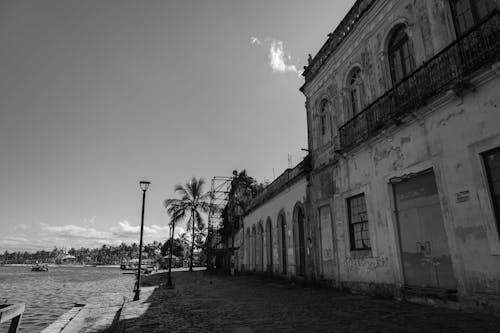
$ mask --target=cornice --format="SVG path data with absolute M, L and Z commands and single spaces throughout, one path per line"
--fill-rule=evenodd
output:
M 306 82 L 302 86 L 300 90 L 304 95 L 309 96 L 318 89 L 318 86 L 322 86 L 327 79 L 326 76 L 333 73 L 343 66 L 352 54 L 357 54 L 360 48 L 366 45 L 359 39 L 364 32 L 368 38 L 373 37 L 380 30 L 380 26 L 384 23 L 384 18 L 398 2 L 393 0 L 379 0 L 366 12 L 357 24 L 353 31 L 327 56 L 313 76 L 306 78 Z M 352 43 L 348 42 L 356 41 Z

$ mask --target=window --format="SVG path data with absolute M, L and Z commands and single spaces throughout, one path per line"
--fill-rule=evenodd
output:
M 388 51 L 391 73 L 393 84 L 396 84 L 409 75 L 415 68 L 415 63 L 413 53 L 413 48 L 406 32 L 406 28 L 403 24 L 396 28 L 390 41 Z
M 321 101 L 319 112 L 319 127 L 320 125 L 319 132 L 319 145 L 320 147 L 326 144 L 330 143 L 331 139 L 330 130 L 331 124 L 329 123 L 330 119 L 330 104 L 328 100 L 325 99 Z
M 484 163 L 486 170 L 492 201 L 493 206 L 499 233 L 500 233 L 500 147 L 485 153 L 484 152 L 483 157 Z
M 361 72 L 359 68 L 355 68 L 352 72 L 349 79 L 349 92 L 350 106 L 352 117 L 356 116 L 358 114 L 362 111 L 362 85 Z
M 458 36 L 462 35 L 477 24 L 488 15 L 492 11 L 495 6 L 492 0 L 451 0 L 451 7 L 456 31 Z
M 350 198 L 347 201 L 348 206 L 349 224 L 351 250 L 370 250 L 371 248 L 369 233 L 368 221 L 365 197 L 366 195 L 363 194 Z
M 324 114 L 321 114 L 320 119 L 321 117 L 321 134 L 322 136 L 326 135 L 326 114 L 322 113 Z

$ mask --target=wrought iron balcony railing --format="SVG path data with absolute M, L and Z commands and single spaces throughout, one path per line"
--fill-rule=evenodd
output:
M 433 97 L 450 89 L 459 90 L 467 87 L 467 79 L 474 73 L 485 66 L 490 65 L 500 60 L 500 12 L 496 9 L 490 16 L 429 60 L 371 104 L 341 127 L 339 132 L 341 149 L 345 153 L 360 143 L 376 135 L 383 129 L 397 122 L 405 115 L 423 106 Z

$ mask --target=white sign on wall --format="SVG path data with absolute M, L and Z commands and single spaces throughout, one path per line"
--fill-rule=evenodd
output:
M 322 255 L 323 261 L 333 260 L 333 237 L 331 225 L 331 219 L 330 210 L 329 206 L 320 207 L 320 219 L 321 231 L 322 251 Z

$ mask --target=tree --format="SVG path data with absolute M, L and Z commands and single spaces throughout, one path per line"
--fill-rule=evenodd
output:
M 180 240 L 181 239 L 175 238 L 174 237 L 173 246 L 173 254 L 177 257 L 182 257 L 183 255 L 184 249 L 183 245 Z M 170 238 L 162 245 L 161 250 L 161 256 L 165 256 L 170 253 L 170 245 L 171 242 Z
M 202 214 L 208 213 L 210 204 L 209 203 L 209 197 L 207 193 L 203 193 L 203 186 L 205 182 L 203 179 L 196 179 L 194 176 L 185 186 L 179 185 L 176 186 L 174 191 L 181 195 L 181 199 L 166 199 L 164 204 L 172 218 L 171 223 L 175 223 L 187 220 L 186 230 L 192 232 L 191 239 L 190 261 L 189 270 L 192 271 L 193 265 L 193 258 L 196 234 L 197 227 L 202 219 Z

